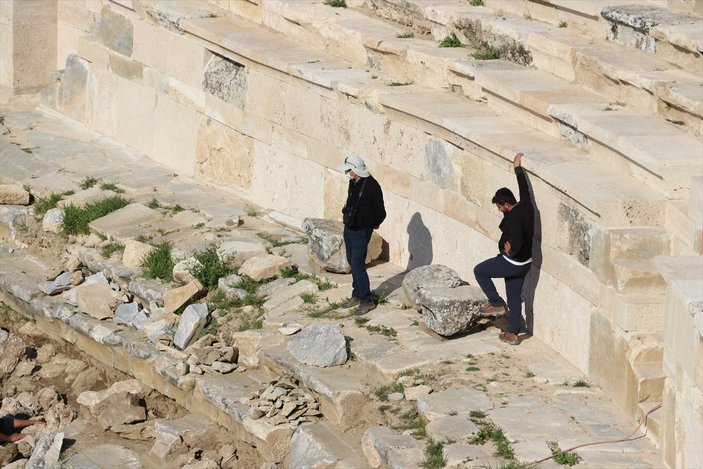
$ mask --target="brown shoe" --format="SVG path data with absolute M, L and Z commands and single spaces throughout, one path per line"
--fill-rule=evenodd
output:
M 500 340 L 511 345 L 518 345 L 520 342 L 519 335 L 515 333 L 507 332 L 509 331 L 504 331 L 499 334 L 499 340 Z
M 356 310 L 354 314 L 358 316 L 364 315 L 366 314 L 377 307 L 376 303 L 373 301 L 364 301 L 366 302 L 361 302 L 359 306 Z
M 343 301 L 339 306 L 341 308 L 345 308 L 343 309 L 349 308 L 360 305 L 360 299 L 353 296 Z
M 494 306 L 490 304 L 487 304 L 480 309 L 480 313 L 483 315 L 496 315 L 505 314 L 507 310 L 505 306 L 503 305 L 498 306 Z

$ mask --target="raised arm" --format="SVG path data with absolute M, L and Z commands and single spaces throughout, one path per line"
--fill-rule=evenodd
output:
M 524 153 L 518 152 L 515 156 L 513 161 L 514 169 L 518 183 L 519 191 L 520 202 L 528 203 L 531 204 L 531 199 L 528 185 L 526 176 L 524 170 L 521 165 L 521 160 Z

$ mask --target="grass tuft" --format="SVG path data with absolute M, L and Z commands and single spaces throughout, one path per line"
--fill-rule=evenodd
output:
M 209 289 L 214 289 L 217 285 L 219 278 L 224 277 L 234 272 L 220 257 L 217 251 L 218 247 L 216 244 L 211 244 L 203 250 L 194 252 L 193 256 L 198 262 L 189 271 L 193 276 Z
M 560 21 L 558 27 L 561 28 L 567 28 L 568 25 L 566 21 Z
M 484 5 L 484 1 L 482 0 L 470 0 L 469 2 L 471 6 L 477 7 L 478 6 L 482 6 Z
M 421 463 L 421 467 L 427 469 L 439 469 L 446 466 L 447 460 L 444 456 L 443 448 L 445 443 L 429 438 L 426 444 L 425 451 L 425 459 Z
M 167 242 L 162 242 L 146 255 L 143 260 L 143 275 L 147 278 L 156 278 L 168 281 L 173 280 L 173 272 L 174 262 L 171 255 L 171 245 Z
M 72 204 L 65 207 L 65 219 L 64 217 L 62 232 L 66 235 L 89 234 L 89 223 L 129 204 L 129 201 L 119 196 L 113 196 L 94 202 L 89 203 L 82 207 L 78 207 Z
M 328 0 L 327 3 L 329 6 L 337 8 L 347 8 L 346 0 Z
M 584 380 L 582 379 L 578 379 L 573 385 L 573 387 L 583 387 L 590 388 L 590 384 Z
M 392 384 L 381 386 L 377 388 L 372 391 L 375 396 L 381 401 L 384 402 L 388 401 L 389 394 L 396 393 L 404 393 L 404 387 L 402 383 L 397 382 Z
M 453 32 L 447 36 L 439 43 L 439 47 L 446 48 L 455 48 L 462 47 L 462 43 L 460 41 Z
M 46 198 L 38 198 L 35 202 L 34 207 L 34 211 L 35 215 L 39 216 L 43 216 L 51 209 L 56 208 L 59 201 L 62 200 L 62 194 L 52 193 Z
M 480 49 L 472 53 L 472 57 L 477 60 L 495 60 L 500 58 L 500 51 L 496 48 L 487 44 L 488 43 L 483 43 Z
M 406 32 L 398 33 L 396 34 L 396 38 L 404 39 L 409 38 L 413 38 L 414 36 L 414 32 L 410 31 L 404 31 Z
M 119 242 L 112 242 L 102 247 L 101 253 L 104 258 L 109 259 L 114 253 L 119 252 L 123 252 L 125 248 L 124 244 Z
M 93 187 L 97 184 L 98 180 L 96 178 L 92 177 L 87 177 L 81 181 L 79 185 L 80 189 L 85 190 L 89 189 Z
M 580 462 L 582 458 L 578 454 L 574 452 L 568 452 L 560 451 L 555 453 L 553 460 L 560 465 L 573 466 Z
M 155 198 L 153 198 L 147 203 L 147 207 L 152 209 L 156 209 L 160 207 L 161 205 L 159 201 Z
M 120 194 L 126 192 L 121 187 L 117 186 L 117 184 L 113 182 L 109 182 L 107 183 L 102 183 L 100 186 L 101 189 L 107 191 L 112 191 L 112 192 Z
M 300 296 L 303 301 L 308 304 L 312 304 L 316 303 L 317 299 L 317 295 L 313 293 L 302 293 Z

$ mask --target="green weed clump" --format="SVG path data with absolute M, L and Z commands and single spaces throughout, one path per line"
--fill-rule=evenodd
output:
M 398 33 L 397 32 L 396 37 L 402 39 L 408 38 L 412 38 L 414 37 L 414 33 L 411 31 L 406 31 L 404 32 Z
M 327 4 L 332 7 L 339 8 L 347 8 L 347 5 L 345 0 L 328 0 Z
M 188 271 L 205 286 L 209 289 L 217 287 L 218 280 L 234 272 L 220 257 L 217 251 L 218 245 L 211 244 L 203 250 L 194 252 L 193 257 L 200 262 L 196 264 Z
M 34 207 L 34 211 L 35 215 L 39 216 L 43 216 L 51 209 L 56 208 L 59 201 L 62 200 L 62 195 L 57 193 L 52 193 L 46 198 L 38 198 L 35 202 Z
M 470 5 L 475 7 L 479 6 L 483 6 L 484 5 L 484 1 L 482 0 L 470 0 Z
M 477 60 L 496 60 L 500 58 L 500 51 L 496 48 L 485 43 L 483 43 L 481 49 L 477 50 L 476 52 L 472 53 L 472 57 Z
M 443 450 L 444 442 L 436 441 L 430 438 L 427 442 L 425 449 L 425 459 L 421 463 L 421 467 L 427 469 L 439 469 L 446 466 L 447 460 L 444 456 Z
M 129 201 L 119 196 L 113 196 L 98 201 L 89 203 L 81 207 L 78 207 L 72 204 L 65 207 L 65 219 L 64 217 L 62 232 L 66 235 L 89 234 L 89 223 L 110 213 L 124 207 L 129 204 Z
M 112 242 L 102 247 L 101 252 L 102 256 L 107 259 L 111 257 L 113 253 L 119 252 L 123 252 L 125 248 L 124 244 L 119 242 Z
M 580 462 L 582 458 L 578 454 L 574 452 L 568 452 L 560 451 L 555 453 L 553 460 L 560 465 L 573 466 Z
M 462 47 L 462 43 L 460 41 L 456 36 L 455 33 L 451 33 L 443 39 L 439 44 L 439 47 L 446 48 L 453 48 Z
M 174 262 L 171 255 L 171 244 L 165 241 L 158 245 L 143 258 L 143 273 L 146 278 L 156 278 L 168 281 L 173 280 L 173 272 Z
M 373 394 L 382 402 L 388 401 L 388 395 L 394 393 L 404 393 L 404 387 L 402 383 L 396 382 L 395 383 L 387 385 L 382 386 L 373 390 Z
M 113 182 L 108 182 L 106 183 L 102 183 L 100 186 L 101 189 L 107 191 L 112 191 L 112 192 L 120 194 L 126 192 L 121 187 L 117 186 L 117 184 Z
M 96 178 L 92 177 L 86 177 L 79 185 L 80 189 L 85 190 L 89 189 L 96 185 L 98 181 Z

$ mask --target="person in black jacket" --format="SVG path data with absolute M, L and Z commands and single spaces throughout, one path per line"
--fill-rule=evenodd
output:
M 495 257 L 482 262 L 474 268 L 475 277 L 479 285 L 488 298 L 489 304 L 483 307 L 481 313 L 488 315 L 502 314 L 506 312 L 506 304 L 497 292 L 492 278 L 505 278 L 509 327 L 499 335 L 499 339 L 512 345 L 517 345 L 519 341 L 521 310 L 521 292 L 525 277 L 530 270 L 532 259 L 532 245 L 534 233 L 534 210 L 525 173 L 521 165 L 522 153 L 516 153 L 513 164 L 519 188 L 520 202 L 516 201 L 512 192 L 507 188 L 500 188 L 491 201 L 504 216 L 499 226 L 502 233 L 498 244 L 499 254 Z
M 370 284 L 365 264 L 368 245 L 374 229 L 379 227 L 386 217 L 382 191 L 380 185 L 370 174 L 362 158 L 353 155 L 345 158 L 343 166 L 339 169 L 349 178 L 348 195 L 346 202 L 342 210 L 344 226 L 344 240 L 347 259 L 351 267 L 352 279 L 352 296 L 341 305 L 346 309 L 358 305 L 355 315 L 363 315 L 377 307 L 370 289 Z

